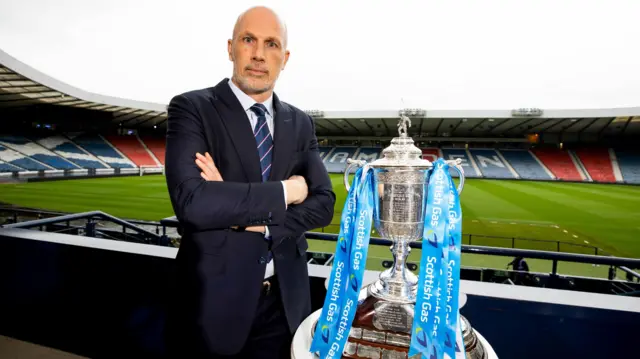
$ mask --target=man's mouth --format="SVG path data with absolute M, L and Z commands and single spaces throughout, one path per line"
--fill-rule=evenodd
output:
M 256 69 L 252 68 L 248 68 L 247 70 L 250 74 L 258 76 L 266 75 L 267 73 L 267 71 L 265 70 Z

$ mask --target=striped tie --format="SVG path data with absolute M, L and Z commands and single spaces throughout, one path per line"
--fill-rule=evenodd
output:
M 273 145 L 273 140 L 266 121 L 266 116 L 267 110 L 265 106 L 257 103 L 252 106 L 251 109 L 256 115 L 258 119 L 254 132 L 254 138 L 255 136 L 260 162 L 263 182 L 267 181 L 271 169 L 271 165 Z

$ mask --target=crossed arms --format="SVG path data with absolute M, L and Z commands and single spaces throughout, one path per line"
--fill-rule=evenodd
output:
M 311 229 L 328 225 L 332 219 L 335 199 L 330 180 L 317 152 L 317 143 L 314 132 L 309 135 L 309 162 L 305 176 L 308 195 L 303 189 L 299 179 L 294 178 L 284 181 L 287 189 L 286 203 L 282 183 L 278 181 L 259 183 L 244 183 L 210 179 L 203 177 L 203 167 L 196 162 L 196 154 L 203 154 L 208 151 L 201 118 L 192 102 L 184 94 L 173 98 L 168 107 L 168 120 L 165 170 L 170 197 L 176 216 L 185 229 L 192 231 L 203 231 L 229 228 L 234 226 L 245 227 L 257 227 L 268 225 L 272 238 L 282 238 L 292 236 L 298 236 Z

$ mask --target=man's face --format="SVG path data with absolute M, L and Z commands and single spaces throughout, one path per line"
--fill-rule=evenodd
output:
M 263 94 L 273 89 L 281 71 L 285 67 L 290 53 L 285 48 L 284 32 L 281 24 L 276 17 L 271 14 L 266 14 L 256 11 L 247 13 L 236 26 L 233 39 L 229 40 L 228 45 L 229 58 L 234 64 L 233 77 L 239 88 L 249 95 Z

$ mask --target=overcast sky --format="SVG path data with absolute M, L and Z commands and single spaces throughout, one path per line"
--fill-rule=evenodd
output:
M 290 60 L 277 85 L 276 91 L 282 99 L 302 108 L 329 110 L 421 108 L 432 109 L 509 109 L 519 107 L 564 108 L 588 108 L 640 106 L 640 0 L 617 1 L 613 0 L 514 0 L 424 1 L 376 0 L 358 1 L 300 0 L 296 1 L 192 0 L 0 0 L 0 48 L 22 61 L 51 76 L 87 91 L 144 101 L 167 103 L 173 95 L 192 89 L 212 86 L 231 73 L 232 64 L 227 59 L 226 44 L 237 15 L 248 7 L 259 4 L 270 6 L 280 13 L 288 24 Z

